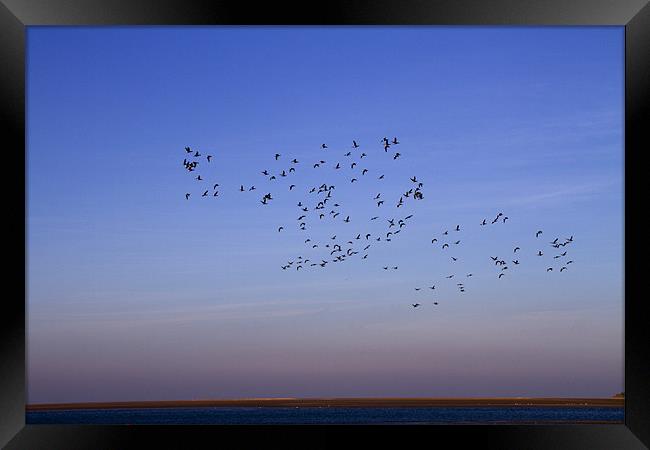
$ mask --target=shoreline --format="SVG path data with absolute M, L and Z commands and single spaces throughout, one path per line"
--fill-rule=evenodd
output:
M 529 398 L 521 397 L 509 398 L 497 397 L 495 398 L 261 398 L 239 399 L 209 400 L 139 401 L 109 402 L 50 403 L 30 404 L 25 405 L 26 411 L 72 410 L 83 409 L 124 409 L 200 407 L 343 407 L 376 408 L 399 407 L 552 407 L 604 407 L 619 408 L 624 406 L 624 398 Z

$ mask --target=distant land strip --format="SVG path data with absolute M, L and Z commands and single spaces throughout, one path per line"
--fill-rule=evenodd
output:
M 114 402 L 54 403 L 26 404 L 26 411 L 53 410 L 142 408 L 219 407 L 359 407 L 367 408 L 404 407 L 530 407 L 624 407 L 624 398 L 537 398 L 512 397 L 508 398 L 262 398 L 215 400 L 138 401 Z

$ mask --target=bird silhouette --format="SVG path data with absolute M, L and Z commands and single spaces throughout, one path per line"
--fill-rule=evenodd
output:
M 537 237 L 542 234 L 542 233 L 541 229 L 540 231 L 537 231 L 536 236 Z
M 275 160 L 279 160 L 278 159 L 281 155 L 278 153 L 276 153 L 275 156 Z
M 185 196 L 186 200 L 189 199 L 190 195 L 190 193 L 186 193 Z

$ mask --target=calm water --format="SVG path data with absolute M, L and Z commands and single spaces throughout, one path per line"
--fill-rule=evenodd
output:
M 386 408 L 292 407 L 207 407 L 203 408 L 161 408 L 133 409 L 42 411 L 26 413 L 26 423 L 31 424 L 242 424 L 379 424 L 402 423 L 442 424 L 492 423 L 600 421 L 622 422 L 624 417 L 624 409 L 591 407 L 573 408 L 531 407 L 479 407 Z

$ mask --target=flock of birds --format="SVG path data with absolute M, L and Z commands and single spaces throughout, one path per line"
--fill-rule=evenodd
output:
M 363 262 L 367 260 L 372 248 L 392 242 L 407 227 L 413 213 L 401 217 L 394 217 L 405 203 L 423 199 L 423 183 L 417 176 L 409 177 L 398 196 L 380 192 L 367 199 L 379 213 L 366 220 L 375 223 L 383 221 L 385 228 L 380 232 L 356 231 L 348 233 L 351 222 L 363 224 L 363 219 L 353 217 L 342 209 L 342 201 L 336 198 L 336 185 L 325 182 L 311 186 L 297 186 L 297 182 L 289 181 L 283 185 L 280 180 L 291 179 L 298 170 L 310 170 L 318 172 L 328 168 L 338 173 L 349 171 L 347 178 L 351 186 L 358 185 L 360 179 L 373 178 L 378 185 L 377 191 L 381 191 L 381 184 L 385 178 L 385 173 L 372 174 L 365 164 L 368 158 L 376 157 L 382 152 L 370 152 L 370 157 L 354 139 L 350 148 L 333 162 L 327 162 L 333 155 L 327 144 L 321 144 L 320 149 L 324 159 L 318 158 L 306 165 L 294 157 L 286 157 L 276 152 L 271 159 L 274 165 L 287 161 L 283 168 L 272 170 L 266 168 L 260 171 L 268 185 L 275 182 L 277 187 L 295 193 L 305 194 L 296 204 L 298 216 L 294 222 L 299 230 L 305 231 L 315 223 L 333 221 L 343 227 L 342 232 L 334 234 L 325 242 L 316 242 L 306 236 L 304 243 L 310 250 L 311 254 L 298 256 L 280 265 L 282 270 L 294 270 L 321 269 L 332 263 L 340 263 L 356 259 Z M 210 165 L 214 156 L 185 147 L 184 167 L 198 183 L 212 185 L 212 189 L 202 189 L 201 197 L 219 197 L 220 184 L 206 181 L 199 172 L 199 164 Z M 442 252 L 460 245 L 461 226 L 457 225 L 450 231 L 446 230 L 440 236 L 431 238 L 431 244 L 440 245 Z M 514 245 L 511 257 L 489 256 L 497 270 L 497 279 L 505 277 L 510 263 L 517 267 L 520 263 L 518 256 L 523 249 Z M 384 136 L 380 143 L 389 162 L 398 160 L 403 154 L 390 149 L 401 144 L 396 136 L 391 140 Z M 504 225 L 510 219 L 500 211 L 492 220 L 485 218 L 479 223 L 481 227 L 498 224 Z M 277 198 L 266 187 L 259 199 L 261 205 L 268 207 Z M 557 272 L 564 272 L 572 262 L 565 251 L 552 256 L 556 260 L 565 261 Z M 555 250 L 573 243 L 573 235 L 561 242 L 559 237 L 549 243 Z M 249 192 L 258 190 L 255 185 L 239 185 L 238 192 Z M 436 284 L 425 287 L 415 287 L 415 291 L 435 290 Z M 459 282 L 455 284 L 460 293 L 465 293 L 465 283 Z M 398 270 L 398 266 L 380 266 L 385 271 Z M 546 254 L 538 248 L 535 254 L 540 258 Z M 285 230 L 285 224 L 277 227 L 278 234 Z M 534 234 L 537 239 L 544 233 L 541 229 Z M 458 257 L 449 255 L 453 263 L 458 262 Z M 189 200 L 192 194 L 186 191 L 184 199 Z M 413 308 L 421 307 L 421 303 L 410 303 Z M 457 273 L 452 273 L 444 278 L 453 279 Z M 474 277 L 472 273 L 464 273 L 466 278 Z M 555 269 L 551 266 L 545 270 L 550 273 Z M 395 211 L 389 207 L 392 202 Z M 435 307 L 439 301 L 433 301 Z M 343 233 L 347 237 L 339 237 Z

